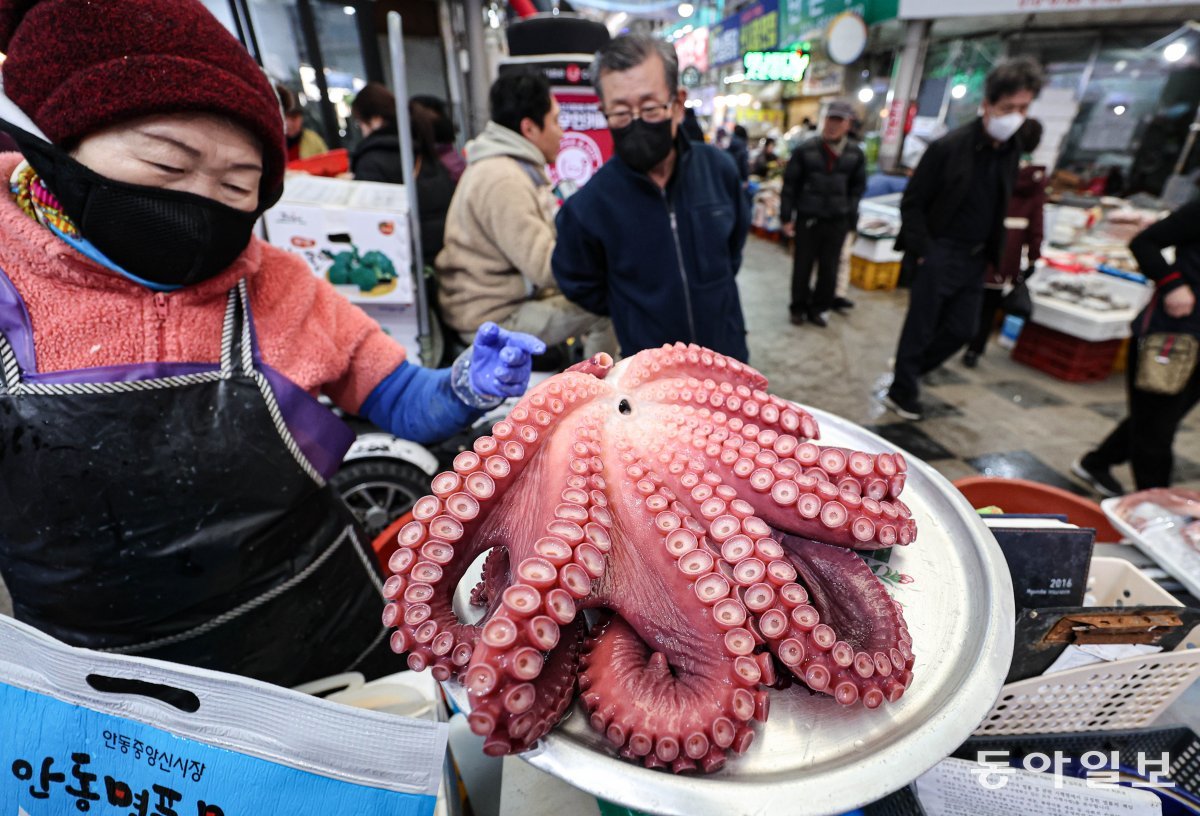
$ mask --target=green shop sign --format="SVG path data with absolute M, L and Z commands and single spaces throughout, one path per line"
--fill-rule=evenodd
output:
M 786 46 L 801 42 L 822 34 L 834 17 L 847 12 L 859 15 L 868 25 L 896 18 L 898 13 L 899 0 L 779 0 L 780 29 L 779 36 L 780 45 Z

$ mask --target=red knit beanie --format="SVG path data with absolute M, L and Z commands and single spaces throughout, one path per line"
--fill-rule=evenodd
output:
M 264 167 L 260 198 L 266 202 L 282 185 L 286 151 L 280 103 L 270 82 L 242 45 L 196 0 L 0 0 L 0 49 L 8 56 L 3 65 L 4 92 L 56 145 L 71 142 L 103 128 L 150 114 L 200 112 L 224 115 L 248 129 L 262 142 Z

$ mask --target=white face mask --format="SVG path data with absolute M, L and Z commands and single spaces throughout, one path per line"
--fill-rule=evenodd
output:
M 1016 112 L 1000 116 L 991 116 L 986 123 L 986 130 L 989 136 L 999 142 L 1006 142 L 1015 135 L 1025 121 L 1025 116 Z

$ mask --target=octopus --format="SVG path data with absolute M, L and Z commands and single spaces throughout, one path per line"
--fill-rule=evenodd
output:
M 898 700 L 912 680 L 913 644 L 899 606 L 857 552 L 910 544 L 917 535 L 912 513 L 899 497 L 906 481 L 907 464 L 900 453 L 870 453 L 817 444 L 819 425 L 804 408 L 765 391 L 767 380 L 751 367 L 703 348 L 678 344 L 640 352 L 616 364 L 603 353 L 543 382 L 431 482 L 432 493 L 417 501 L 390 560 L 383 617 L 395 653 L 406 654 L 408 667 L 462 683 L 470 700 L 469 724 L 490 756 L 526 751 L 558 723 L 579 693 L 591 726 L 627 759 L 677 773 L 712 772 L 749 747 L 769 712 L 769 689 L 798 683 L 843 705 L 873 709 Z M 453 607 L 457 585 L 482 556 L 482 578 L 469 595 L 479 620 L 462 620 Z

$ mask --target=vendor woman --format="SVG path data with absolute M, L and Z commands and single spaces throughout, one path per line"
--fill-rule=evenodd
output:
M 290 685 L 353 669 L 374 675 L 403 667 L 386 643 L 379 578 L 367 541 L 326 481 L 347 449 L 353 434 L 315 399 L 319 393 L 403 437 L 423 442 L 448 436 L 526 385 L 536 339 L 485 326 L 453 370 L 426 370 L 405 361 L 405 350 L 294 255 L 251 237 L 256 219 L 281 196 L 286 151 L 280 106 L 271 84 L 245 51 L 197 0 L 0 0 L 0 34 L 5 92 L 31 122 L 2 124 L 24 154 L 0 154 L 0 171 L 10 184 L 0 198 L 0 568 L 20 619 L 69 644 L 196 665 Z

